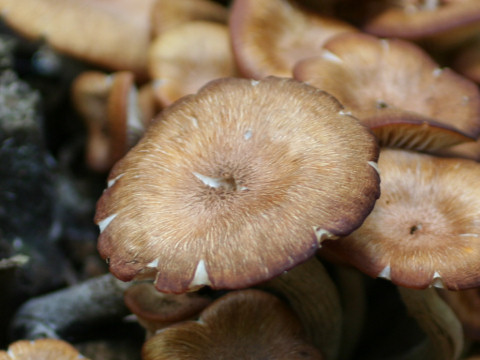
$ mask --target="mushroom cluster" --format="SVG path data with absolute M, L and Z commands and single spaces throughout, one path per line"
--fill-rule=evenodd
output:
M 233 0 L 228 3 L 210 0 L 126 0 L 104 1 L 0 0 L 0 11 L 6 24 L 24 36 L 41 40 L 56 51 L 86 61 L 91 68 L 78 74 L 72 85 L 73 105 L 87 128 L 85 150 L 87 167 L 105 177 L 107 186 L 96 205 L 94 222 L 99 226 L 98 250 L 114 277 L 132 284 L 125 293 L 125 303 L 147 332 L 141 359 L 320 359 L 333 360 L 394 358 L 455 360 L 475 355 L 480 330 L 470 320 L 479 317 L 480 261 L 480 99 L 480 3 L 476 0 L 441 1 L 267 0 Z M 411 314 L 413 331 L 406 335 L 406 348 L 363 355 L 372 343 L 368 337 L 374 305 L 377 285 L 393 288 L 404 317 Z M 77 18 L 92 20 L 92 26 L 81 25 Z M 30 12 L 39 12 L 34 21 L 28 21 Z

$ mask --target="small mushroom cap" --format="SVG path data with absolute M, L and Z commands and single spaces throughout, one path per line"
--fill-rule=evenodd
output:
M 232 5 L 230 17 L 230 26 L 233 49 L 238 66 L 243 76 L 259 79 L 270 75 L 291 77 L 293 67 L 298 60 L 313 56 L 319 52 L 323 44 L 330 38 L 341 33 L 357 31 L 353 26 L 339 20 L 317 14 L 296 6 L 291 2 L 284 0 L 235 0 Z
M 136 315 L 142 325 L 154 333 L 157 330 L 173 323 L 188 320 L 199 313 L 208 305 L 212 302 L 211 298 L 200 294 L 197 292 L 191 292 L 183 294 L 164 294 L 155 289 L 152 283 L 139 283 L 130 287 L 125 291 L 124 298 L 125 303 L 132 313 Z
M 153 39 L 167 30 L 187 22 L 200 20 L 225 24 L 228 22 L 228 12 L 227 8 L 216 2 L 209 0 L 156 0 L 151 11 L 152 17 L 152 25 Z
M 150 38 L 150 10 L 155 0 L 85 0 L 81 1 L 71 0 L 0 0 L 0 10 L 4 21 L 15 30 L 28 38 L 37 39 L 43 39 L 54 48 L 60 52 L 115 70 L 129 70 L 139 74 L 144 74 L 146 70 L 148 45 Z
M 95 219 L 101 230 L 98 246 L 101 255 L 109 261 L 111 273 L 125 281 L 144 276 L 156 276 L 156 288 L 163 292 L 180 293 L 202 285 L 209 285 L 215 288 L 241 288 L 270 279 L 310 257 L 325 238 L 347 235 L 359 226 L 371 210 L 379 193 L 379 180 L 375 165 L 378 149 L 373 135 L 353 117 L 344 114 L 341 105 L 329 94 L 295 80 L 271 77 L 261 81 L 227 78 L 210 82 L 196 94 L 185 97 L 163 111 L 158 119 L 151 124 L 139 144 L 116 164 L 109 177 L 109 187 L 98 201 Z
M 373 6 L 372 15 L 364 24 L 363 29 L 368 33 L 384 37 L 396 37 L 414 40 L 444 33 L 472 23 L 480 21 L 480 8 L 477 0 L 468 0 L 452 1 L 448 0 L 418 1 L 405 1 L 388 1 L 378 2 Z
M 480 191 L 478 185 L 480 174 L 480 164 L 469 160 L 441 158 L 402 150 L 383 149 L 378 163 L 381 175 L 381 195 L 374 208 L 361 227 L 346 238 L 332 242 L 325 242 L 324 248 L 341 256 L 370 276 L 387 278 L 397 285 L 419 289 L 431 286 L 444 287 L 450 289 L 464 289 L 480 286 L 480 221 Z
M 149 72 L 154 81 L 155 93 L 160 104 L 164 107 L 168 106 L 181 97 L 186 95 L 195 93 L 208 82 L 217 78 L 233 76 L 237 74 L 236 67 L 232 52 L 228 28 L 226 25 L 203 21 L 192 21 L 172 28 L 159 35 L 151 44 L 149 54 Z
M 0 351 L 0 359 L 3 360 L 32 360 L 30 359 L 39 360 L 76 360 L 81 359 L 88 360 L 79 354 L 79 352 L 70 344 L 62 340 L 44 338 L 46 339 L 38 339 L 33 341 L 27 340 L 19 340 L 13 343 L 8 348 L 8 352 Z
M 221 359 L 276 359 L 281 360 L 322 359 L 320 352 L 305 340 L 301 324 L 290 308 L 275 296 L 259 290 L 250 289 L 232 292 L 218 299 L 202 312 L 199 321 L 191 321 L 180 323 L 164 329 L 145 343 L 142 350 L 142 356 L 143 360 L 190 359 L 214 360 Z
M 299 62 L 294 69 L 294 77 L 326 91 L 334 96 L 356 117 L 368 126 L 391 119 L 397 122 L 403 118 L 408 122 L 443 124 L 447 128 L 454 129 L 476 139 L 480 134 L 480 94 L 478 88 L 474 83 L 450 70 L 440 68 L 424 51 L 414 44 L 398 39 L 387 40 L 360 33 L 338 35 L 325 44 L 324 51 L 321 56 Z

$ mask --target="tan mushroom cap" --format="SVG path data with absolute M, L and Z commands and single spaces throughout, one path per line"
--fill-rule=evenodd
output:
M 138 73 L 144 74 L 146 70 L 148 45 L 150 40 L 150 10 L 155 0 L 85 0 L 81 1 L 71 0 L 0 0 L 0 11 L 5 22 L 14 29 L 26 37 L 34 39 L 43 39 L 54 48 L 63 53 L 115 70 L 128 70 Z
M 9 345 L 8 351 L 0 351 L 0 360 L 76 360 L 80 359 L 89 360 L 78 353 L 78 352 L 72 345 L 62 340 L 45 338 L 47 339 L 38 339 L 33 341 L 27 340 L 19 340 Z
M 237 74 L 236 67 L 232 52 L 228 28 L 226 25 L 203 21 L 193 21 L 171 28 L 160 35 L 152 42 L 149 53 L 149 70 L 150 76 L 154 81 L 155 94 L 160 104 L 165 108 L 184 95 L 195 93 L 208 82 L 217 78 L 233 76 Z
M 370 276 L 387 278 L 397 285 L 419 289 L 431 286 L 459 289 L 471 288 L 480 285 L 480 221 L 480 196 L 478 182 L 480 175 L 480 164 L 469 160 L 440 158 L 429 155 L 399 150 L 383 149 L 378 163 L 381 175 L 381 195 L 374 208 L 361 227 L 346 238 L 333 242 L 326 242 L 324 248 L 341 256 Z
M 228 20 L 228 12 L 227 8 L 216 2 L 208 0 L 155 0 L 151 13 L 152 17 L 152 30 L 154 38 L 170 28 L 192 21 L 201 20 L 226 24 Z
M 421 39 L 429 36 L 441 34 L 480 21 L 480 8 L 477 0 L 434 0 L 430 1 L 418 0 L 405 0 L 401 1 L 383 1 L 373 5 L 372 16 L 364 23 L 363 29 L 367 32 L 378 36 L 387 37 L 398 37 L 406 39 Z M 369 1 L 373 4 L 375 1 Z
M 406 122 L 429 123 L 438 124 L 461 132 L 476 139 L 480 133 L 480 92 L 474 83 L 446 68 L 440 68 L 422 49 L 411 43 L 401 40 L 393 40 L 380 39 L 361 33 L 338 35 L 326 44 L 321 56 L 299 62 L 294 70 L 295 78 L 327 91 L 337 98 L 353 115 L 369 126 L 390 121 L 398 122 L 404 118 Z
M 247 290 L 235 291 L 221 297 L 203 311 L 198 321 L 190 321 L 177 324 L 163 330 L 146 342 L 142 350 L 142 360 L 184 359 L 200 359 L 204 360 L 231 359 L 276 359 L 281 360 L 322 359 L 320 352 L 305 340 L 302 327 L 298 319 L 288 307 L 274 295 L 258 290 Z
M 301 8 L 286 0 L 235 0 L 232 5 L 230 19 L 230 26 L 233 49 L 238 66 L 244 76 L 259 79 L 270 75 L 291 77 L 294 64 L 301 59 L 313 56 L 319 52 L 323 44 L 330 38 L 341 33 L 357 31 L 354 27 L 340 20 L 320 15 Z
M 185 97 L 163 111 L 157 120 L 152 123 L 138 145 L 116 164 L 109 177 L 109 187 L 98 201 L 95 219 L 101 230 L 98 246 L 101 255 L 109 261 L 111 273 L 125 281 L 156 274 L 156 286 L 159 291 L 179 293 L 204 285 L 220 288 L 240 288 L 267 280 L 313 255 L 323 239 L 346 235 L 358 227 L 371 210 L 379 193 L 378 176 L 375 163 L 378 149 L 372 134 L 354 118 L 345 114 L 337 100 L 322 91 L 294 80 L 271 77 L 261 81 L 232 78 L 221 79 L 209 83 L 196 94 Z

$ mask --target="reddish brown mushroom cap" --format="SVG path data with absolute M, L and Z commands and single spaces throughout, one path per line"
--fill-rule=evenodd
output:
M 452 67 L 457 71 L 462 74 L 471 79 L 480 85 L 480 36 L 474 41 L 458 50 L 453 61 Z
M 386 37 L 398 37 L 406 39 L 421 39 L 433 35 L 437 35 L 480 21 L 480 7 L 477 0 L 435 0 L 431 1 L 413 0 L 404 0 L 402 1 L 384 1 L 373 4 L 371 11 L 373 14 L 366 22 L 363 28 L 366 32 L 379 36 Z
M 71 345 L 63 340 L 55 339 L 39 339 L 34 341 L 24 340 L 18 340 L 10 345 L 7 352 L 0 351 L 0 360 L 29 360 L 33 359 L 38 360 L 76 360 L 80 359 L 89 360 L 84 357 Z
M 157 291 L 151 283 L 139 283 L 130 287 L 125 291 L 124 298 L 125 303 L 132 313 L 136 315 L 141 325 L 147 330 L 150 335 L 155 333 L 158 330 L 174 323 L 190 319 L 201 312 L 204 308 L 212 302 L 211 298 L 200 294 L 197 292 L 190 292 L 183 294 L 165 294 Z
M 202 312 L 199 322 L 190 321 L 177 324 L 163 330 L 146 342 L 142 350 L 142 356 L 143 360 L 190 359 L 214 360 L 219 359 L 276 359 L 281 360 L 322 359 L 320 352 L 305 340 L 302 327 L 298 319 L 290 309 L 274 295 L 258 290 L 234 291 L 218 299 Z
M 399 40 L 381 40 L 365 34 L 353 33 L 340 35 L 325 44 L 323 54 L 319 57 L 309 59 L 299 62 L 294 70 L 295 78 L 327 91 L 337 98 L 353 115 L 369 126 L 388 121 L 398 122 L 403 119 L 407 122 L 420 124 L 431 122 L 459 131 L 470 137 L 477 138 L 480 133 L 480 94 L 476 84 L 448 69 L 442 69 L 422 50 L 414 44 Z
M 146 70 L 148 45 L 150 38 L 150 11 L 154 0 L 85 0 L 81 1 L 69 0 L 0 0 L 0 10 L 6 23 L 25 36 L 36 39 L 42 38 L 56 50 L 114 70 L 129 70 L 137 73 L 144 74 Z
M 185 97 L 163 111 L 160 117 L 151 124 L 141 141 L 114 168 L 109 177 L 109 187 L 98 202 L 95 220 L 100 227 L 99 250 L 103 257 L 109 259 L 111 273 L 123 280 L 156 274 L 156 288 L 164 292 L 181 292 L 203 285 L 210 285 L 215 288 L 240 288 L 266 280 L 305 260 L 314 253 L 323 239 L 348 234 L 360 225 L 371 210 L 378 195 L 378 176 L 375 165 L 378 150 L 373 135 L 355 119 L 345 114 L 337 100 L 320 90 L 294 80 L 270 77 L 262 81 L 230 78 L 210 82 L 195 95 Z
M 361 227 L 346 238 L 333 242 L 327 242 L 323 248 L 341 255 L 361 270 L 371 276 L 388 278 L 397 285 L 414 288 L 425 288 L 431 285 L 451 289 L 471 288 L 480 285 L 480 221 L 480 195 L 478 185 L 480 174 L 480 164 L 469 160 L 439 158 L 429 155 L 398 150 L 384 149 L 378 162 L 381 175 L 381 195 L 372 212 Z
M 323 44 L 330 38 L 338 34 L 357 30 L 348 24 L 339 20 L 323 16 L 303 9 L 286 0 L 235 0 L 232 5 L 230 20 L 230 26 L 233 49 L 238 66 L 242 74 L 248 77 L 259 79 L 269 75 L 291 77 L 294 64 L 301 59 L 313 56 L 319 52 Z

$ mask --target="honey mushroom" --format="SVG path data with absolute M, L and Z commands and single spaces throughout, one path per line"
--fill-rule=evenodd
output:
M 227 78 L 210 82 L 196 94 L 184 97 L 165 110 L 152 122 L 141 140 L 111 171 L 108 181 L 109 185 L 98 202 L 95 220 L 100 228 L 98 247 L 101 255 L 108 260 L 111 272 L 122 281 L 153 277 L 158 291 L 180 293 L 207 285 L 215 289 L 233 289 L 247 287 L 274 277 L 311 257 L 323 240 L 348 235 L 360 225 L 371 210 L 379 194 L 378 174 L 376 170 L 377 145 L 371 133 L 355 119 L 344 113 L 340 104 L 328 94 L 294 80 L 271 77 L 261 81 Z

